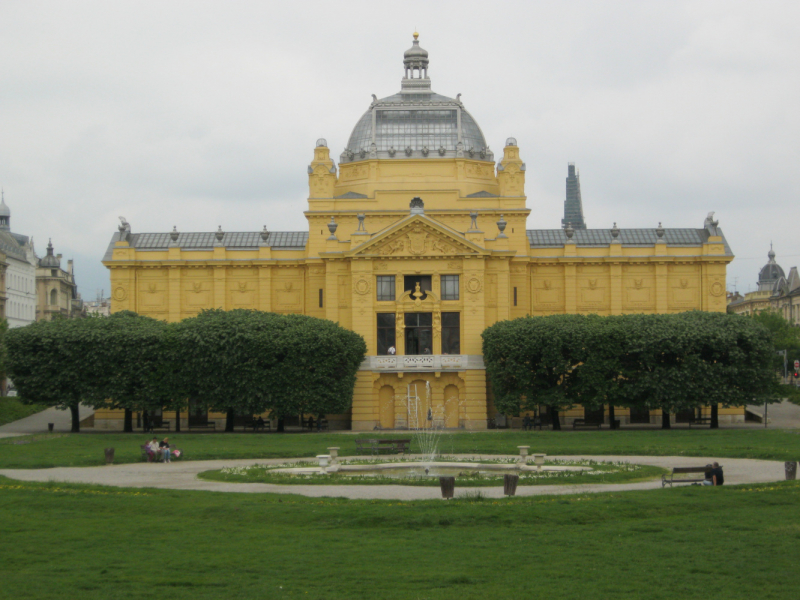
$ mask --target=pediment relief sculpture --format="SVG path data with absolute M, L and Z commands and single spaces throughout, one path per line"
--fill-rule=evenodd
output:
M 431 229 L 418 223 L 410 227 L 399 231 L 382 244 L 377 246 L 377 251 L 370 248 L 365 252 L 374 252 L 381 256 L 396 256 L 400 255 L 409 256 L 470 254 L 476 253 L 473 249 L 451 238 L 446 237 Z

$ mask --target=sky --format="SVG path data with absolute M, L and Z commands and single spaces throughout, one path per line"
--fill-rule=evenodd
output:
M 753 291 L 771 243 L 784 270 L 800 263 L 797 231 L 800 197 L 800 1 L 646 1 L 375 2 L 179 1 L 79 1 L 0 0 L 0 177 L 14 232 L 33 236 L 40 257 L 51 237 L 56 252 L 74 260 L 79 290 L 87 301 L 110 289 L 108 273 L 100 261 L 122 215 L 136 232 L 178 231 L 256 231 L 266 224 L 271 231 L 306 231 L 307 170 L 317 138 L 325 137 L 336 162 L 373 93 L 382 98 L 399 91 L 403 56 L 416 29 L 429 56 L 433 91 L 451 97 L 459 93 L 498 158 L 507 137 L 516 137 L 527 168 L 528 228 L 560 228 L 568 161 L 580 170 L 584 209 L 588 227 L 699 227 L 713 210 L 737 258 L 728 268 L 728 289 Z

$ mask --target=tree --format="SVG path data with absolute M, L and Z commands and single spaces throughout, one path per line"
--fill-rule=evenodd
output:
M 91 375 L 92 361 L 97 359 L 92 342 L 95 338 L 97 319 L 71 320 L 38 321 L 24 327 L 9 330 L 6 336 L 6 346 L 9 373 L 23 402 L 48 405 L 63 409 L 70 408 L 73 432 L 80 432 L 79 405 L 87 393 Z
M 366 353 L 366 345 L 359 335 L 327 320 L 298 315 L 282 315 L 249 310 L 224 311 L 215 309 L 173 325 L 168 330 L 168 360 L 173 364 L 175 385 L 185 394 L 211 409 L 227 413 L 226 431 L 233 431 L 233 418 L 236 411 L 252 414 L 269 410 L 278 417 L 306 413 L 318 414 L 343 412 L 350 408 L 357 371 Z
M 776 367 L 783 375 L 783 357 L 777 357 L 777 351 L 787 350 L 787 354 L 786 358 L 791 364 L 795 360 L 800 360 L 800 328 L 792 325 L 781 313 L 771 310 L 763 310 L 755 313 L 751 318 L 765 327 L 769 332 L 776 351 L 775 360 Z
M 494 396 L 494 402 L 499 411 L 506 414 L 516 414 L 521 410 L 533 410 L 540 404 L 548 406 L 554 430 L 560 430 L 559 411 L 571 407 L 575 401 L 576 368 L 582 359 L 584 348 L 581 342 L 581 334 L 584 330 L 586 317 L 579 315 L 558 315 L 550 317 L 529 317 L 495 323 L 483 332 L 483 352 L 488 376 Z
M 87 350 L 95 357 L 90 366 L 90 372 L 83 401 L 97 408 L 106 407 L 125 410 L 124 432 L 133 432 L 132 416 L 133 410 L 150 410 L 162 408 L 175 402 L 166 372 L 165 347 L 165 337 L 166 323 L 128 311 L 121 311 L 110 316 L 92 319 L 92 348 Z
M 571 315 L 517 319 L 496 324 L 484 331 L 484 357 L 498 408 L 511 412 L 540 403 L 561 407 L 578 404 L 588 407 L 603 407 L 607 402 L 613 422 L 613 406 L 660 408 L 663 414 L 662 427 L 669 428 L 671 412 L 710 405 L 712 409 L 712 427 L 718 426 L 718 406 L 739 406 L 752 402 L 753 398 L 773 394 L 776 381 L 770 366 L 774 352 L 768 331 L 758 323 L 733 315 L 696 311 L 669 315 L 625 315 L 608 317 Z

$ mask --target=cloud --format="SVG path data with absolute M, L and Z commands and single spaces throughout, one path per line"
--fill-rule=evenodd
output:
M 507 2 L 496 6 L 477 2 L 408 2 L 402 7 L 372 2 L 308 2 L 301 6 L 258 2 L 23 2 L 0 4 L 0 73 L 0 182 L 5 188 L 14 230 L 34 236 L 41 246 L 51 236 L 57 251 L 74 258 L 79 286 L 87 298 L 108 285 L 107 271 L 99 263 L 120 215 L 126 215 L 136 231 L 209 230 L 305 229 L 306 170 L 316 138 L 325 136 L 336 158 L 374 93 L 381 97 L 398 91 L 403 55 L 415 26 L 430 57 L 434 91 L 450 96 L 459 93 L 497 155 L 508 135 L 517 137 L 526 165 L 530 228 L 556 228 L 561 221 L 567 161 L 578 163 L 588 226 L 671 227 L 700 227 L 706 213 L 714 209 L 738 258 L 729 269 L 729 280 L 745 291 L 754 283 L 771 239 L 786 271 L 800 254 L 793 231 L 798 218 L 800 117 L 795 107 L 800 93 L 800 38 L 795 34 L 800 8 L 796 2 Z

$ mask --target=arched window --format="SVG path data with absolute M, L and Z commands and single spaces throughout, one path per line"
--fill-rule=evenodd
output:
M 52 305 L 56 305 L 58 301 L 58 293 L 56 289 L 52 289 L 50 293 L 50 304 Z

